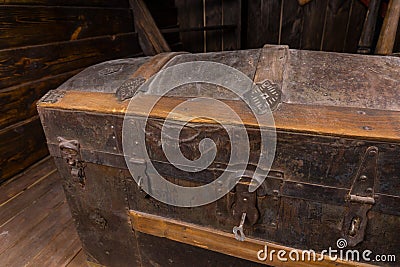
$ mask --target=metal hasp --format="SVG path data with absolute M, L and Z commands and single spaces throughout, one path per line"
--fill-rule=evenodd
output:
M 378 148 L 373 146 L 367 148 L 366 152 L 363 157 L 360 166 L 354 179 L 350 190 L 346 197 L 347 205 L 347 211 L 344 220 L 343 229 L 343 234 L 347 241 L 349 247 L 353 247 L 355 246 L 364 240 L 365 231 L 368 221 L 367 213 L 375 203 L 374 194 L 374 186 L 376 181 L 377 173 Z
M 240 220 L 240 225 L 233 228 L 233 233 L 235 234 L 235 238 L 240 241 L 244 241 L 245 237 L 243 231 L 243 227 L 246 217 L 247 221 L 250 225 L 254 225 L 258 221 L 259 215 L 259 211 L 257 207 L 257 196 L 256 192 L 249 192 L 248 190 L 250 182 L 250 178 L 242 178 L 237 184 L 235 188 L 234 202 L 232 206 L 232 214 L 235 220 Z
M 239 226 L 236 226 L 233 228 L 233 232 L 235 236 L 235 239 L 242 242 L 245 240 L 245 236 L 243 230 L 243 226 L 245 222 L 246 217 L 246 213 L 243 213 L 241 219 Z
M 62 158 L 65 159 L 68 165 L 71 169 L 70 174 L 71 172 L 72 179 L 78 182 L 83 188 L 85 185 L 85 181 L 84 164 L 81 159 L 80 150 L 80 143 L 76 140 L 68 140 L 59 136 L 57 139 L 59 143 L 59 147 Z

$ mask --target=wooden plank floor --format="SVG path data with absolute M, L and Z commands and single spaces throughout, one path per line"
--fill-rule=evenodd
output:
M 30 168 L 23 173 L 11 179 L 0 186 L 0 266 L 68 266 L 86 266 L 85 257 L 69 210 L 61 184 L 61 180 L 52 159 L 47 157 Z

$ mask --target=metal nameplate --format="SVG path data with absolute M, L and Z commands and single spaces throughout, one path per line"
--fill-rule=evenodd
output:
M 116 94 L 116 95 L 120 101 L 122 101 L 133 97 L 136 93 L 142 84 L 146 82 L 146 79 L 142 77 L 135 77 L 137 78 L 129 79 L 126 81 L 117 89 Z
M 122 70 L 123 66 L 124 65 L 107 65 L 106 67 L 98 71 L 99 74 L 104 76 L 113 74 L 118 72 Z
M 40 102 L 47 103 L 51 103 L 53 104 L 57 102 L 65 95 L 65 91 L 54 90 L 50 90 L 41 98 Z

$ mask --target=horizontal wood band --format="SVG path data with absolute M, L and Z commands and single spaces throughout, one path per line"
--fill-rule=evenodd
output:
M 363 266 L 372 266 L 367 264 L 339 260 L 335 261 L 330 260 L 328 256 L 324 256 L 324 261 L 307 261 L 307 256 L 305 257 L 306 261 L 280 261 L 277 257 L 277 253 L 273 253 L 272 262 L 269 258 L 269 254 L 265 261 L 258 260 L 257 256 L 257 252 L 268 247 L 268 251 L 275 250 L 276 252 L 282 250 L 287 253 L 284 255 L 289 255 L 290 251 L 295 250 L 301 255 L 302 251 L 288 247 L 279 245 L 272 243 L 250 238 L 246 238 L 243 242 L 237 241 L 232 234 L 217 230 L 158 216 L 131 210 L 129 211 L 134 230 L 137 231 L 159 237 L 164 238 L 198 247 L 221 253 L 259 263 L 272 266 Z
M 316 106 L 284 103 L 273 113 L 276 130 L 335 136 L 395 142 L 400 142 L 400 112 L 346 107 Z M 118 114 L 123 115 L 127 112 L 129 101 L 119 102 L 114 94 L 86 92 L 68 91 L 57 103 L 39 103 L 40 107 L 70 110 L 77 110 L 96 113 Z M 172 118 L 178 121 L 186 121 L 188 117 L 197 115 L 201 117 L 191 121 L 195 123 L 216 123 L 204 117 L 211 117 L 217 119 L 223 123 L 232 124 L 244 124 L 250 126 L 258 127 L 258 123 L 245 103 L 241 101 L 227 100 L 221 100 L 232 108 L 240 117 L 242 121 L 236 121 L 226 113 L 221 105 L 205 105 L 201 102 L 191 102 L 190 107 L 184 112 L 173 114 Z M 188 98 L 162 97 L 151 113 L 151 117 L 166 118 L 172 109 Z M 147 105 L 151 105 L 158 96 L 138 95 L 131 101 L 134 101 L 129 112 L 138 116 L 148 116 L 143 111 Z M 259 125 L 263 127 L 271 127 L 274 125 Z

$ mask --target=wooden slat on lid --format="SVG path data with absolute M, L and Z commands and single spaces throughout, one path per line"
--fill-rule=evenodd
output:
M 400 142 L 400 112 L 369 109 L 360 109 L 345 107 L 317 106 L 283 103 L 273 114 L 277 130 L 302 132 L 306 133 L 339 136 Z M 57 103 L 39 103 L 39 108 L 47 108 L 73 110 L 88 112 L 124 115 L 127 110 L 129 101 L 120 102 L 113 94 L 69 91 Z M 199 123 L 215 123 L 215 121 L 203 118 L 209 116 L 228 124 L 234 124 L 243 123 L 228 116 L 221 105 L 210 105 L 206 106 L 200 101 L 192 101 L 187 110 L 179 113 L 174 113 L 172 117 L 179 121 L 185 121 L 192 116 L 203 117 L 191 121 Z M 175 97 L 162 97 L 151 113 L 151 117 L 165 118 L 173 108 L 188 99 Z M 244 123 L 249 126 L 258 126 L 257 122 L 244 102 L 232 100 L 221 100 L 232 108 L 241 118 Z M 136 104 L 131 107 L 130 112 L 139 116 L 148 116 L 143 111 L 145 106 L 153 103 L 156 96 L 149 96 L 137 95 L 134 100 Z M 273 125 L 259 125 L 263 127 L 270 127 Z

